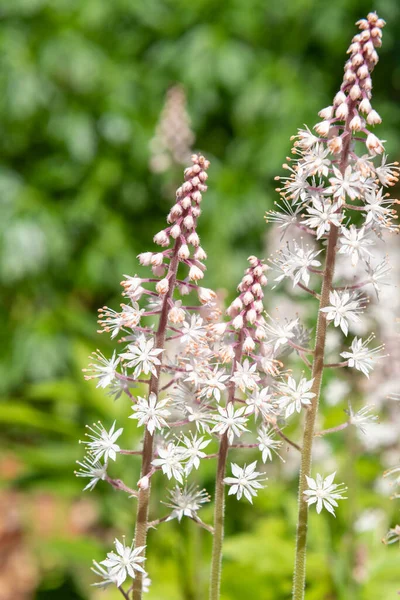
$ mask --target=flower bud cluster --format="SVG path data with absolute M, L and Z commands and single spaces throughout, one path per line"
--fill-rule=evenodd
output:
M 250 264 L 245 273 L 238 287 L 239 294 L 227 309 L 227 313 L 232 319 L 231 324 L 235 330 L 243 330 L 247 337 L 247 345 L 251 346 L 253 334 L 250 332 L 249 327 L 256 326 L 255 337 L 259 339 L 263 337 L 262 331 L 260 328 L 264 321 L 262 314 L 264 310 L 263 303 L 263 299 L 264 295 L 263 290 L 267 283 L 267 278 L 265 274 L 269 267 L 254 256 L 250 256 L 248 260 Z M 249 347 L 249 350 L 253 348 Z

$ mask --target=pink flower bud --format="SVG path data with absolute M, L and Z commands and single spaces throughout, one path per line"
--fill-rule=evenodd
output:
M 161 246 L 168 246 L 170 241 L 169 238 L 164 230 L 163 230 L 159 232 L 154 236 L 153 241 L 157 244 Z
M 204 276 L 203 272 L 200 268 L 195 265 L 193 265 L 190 267 L 189 274 L 189 279 L 195 281 L 201 280 Z
M 248 256 L 248 261 L 251 267 L 253 267 L 253 268 L 257 266 L 259 261 L 257 257 L 253 255 L 252 254 L 249 258 Z
M 255 347 L 255 343 L 253 339 L 249 336 L 247 336 L 243 344 L 243 350 L 245 353 L 249 353 L 253 351 Z
M 253 304 L 255 310 L 259 313 L 261 313 L 263 310 L 264 309 L 262 301 L 258 300 L 256 300 Z
M 361 95 L 361 90 L 358 84 L 354 84 L 350 90 L 350 96 L 353 101 L 358 99 Z
M 368 98 L 364 98 L 361 102 L 359 106 L 359 110 L 364 113 L 368 114 L 372 109 L 370 102 Z
M 213 325 L 212 325 L 211 329 L 214 334 L 214 335 L 219 336 L 225 335 L 224 334 L 227 328 L 227 324 L 225 323 L 218 323 Z
M 161 253 L 154 253 L 156 254 L 152 254 L 151 260 L 151 264 L 154 266 L 158 266 L 162 265 L 164 258 L 163 254 Z
M 359 79 L 364 79 L 368 77 L 369 75 L 369 71 L 367 66 L 365 65 L 361 65 L 357 72 Z
M 256 310 L 252 309 L 250 309 L 246 314 L 246 318 L 249 324 L 254 324 L 257 318 L 257 314 Z
M 187 215 L 184 219 L 183 223 L 187 229 L 193 229 L 194 225 L 194 220 L 192 216 L 193 215 Z
M 164 275 L 166 268 L 164 265 L 158 266 L 160 265 L 154 265 L 156 266 L 152 266 L 152 271 L 155 277 L 161 277 Z
M 141 265 L 145 266 L 149 266 L 151 264 L 153 253 L 149 252 L 145 252 L 138 255 L 137 257 Z
M 357 115 L 351 119 L 351 120 L 349 124 L 350 129 L 353 131 L 360 131 L 362 128 L 362 122 L 361 118 Z
M 167 278 L 164 278 L 156 284 L 156 289 L 157 293 L 161 295 L 165 295 L 168 292 L 169 288 L 169 282 Z
M 379 140 L 373 133 L 369 133 L 366 140 L 366 145 L 371 154 L 381 154 L 384 150 L 383 141 Z
M 188 248 L 187 244 L 184 244 L 179 248 L 178 253 L 178 258 L 182 260 L 185 260 L 189 258 L 190 254 L 189 248 Z
M 335 112 L 336 117 L 342 120 L 344 120 L 347 118 L 348 114 L 348 106 L 347 102 L 343 102 L 345 103 L 340 104 L 336 110 L 336 114 Z
M 326 137 L 329 133 L 330 127 L 330 122 L 328 121 L 322 121 L 314 126 L 314 128 L 320 136 Z
M 195 203 L 196 202 L 198 204 L 200 203 L 202 199 L 202 195 L 201 195 L 200 191 L 196 190 L 197 191 L 192 192 L 191 197 Z
M 176 224 L 171 228 L 170 233 L 170 234 L 173 239 L 177 239 L 181 233 L 181 229 L 179 225 L 177 224 Z
M 193 230 L 187 238 L 187 242 L 193 246 L 196 247 L 199 245 L 200 241 L 198 234 L 194 231 Z
M 342 141 L 341 137 L 337 136 L 329 140 L 328 143 L 329 150 L 334 154 L 339 154 L 342 150 Z
M 266 332 L 264 328 L 260 326 L 256 327 L 255 336 L 258 340 L 262 340 L 266 338 Z
M 205 304 L 211 301 L 216 299 L 216 293 L 212 290 L 208 288 L 200 287 L 197 289 L 199 299 L 202 304 Z
M 148 476 L 144 476 L 138 481 L 137 486 L 138 484 L 139 489 L 143 490 L 147 490 L 149 487 L 149 478 Z
M 370 125 L 374 125 L 379 124 L 383 121 L 382 120 L 380 116 L 375 110 L 371 110 L 367 117 L 367 123 Z
M 249 291 L 247 291 L 243 296 L 243 301 L 246 306 L 247 306 L 253 302 L 254 298 L 253 294 Z
M 181 308 L 175 305 L 169 312 L 168 315 L 168 319 L 171 323 L 176 324 L 180 324 L 184 322 L 185 320 L 185 311 Z
M 335 95 L 333 103 L 335 107 L 346 102 L 346 95 L 341 91 L 340 91 Z
M 235 329 L 242 329 L 243 327 L 243 316 L 239 314 L 239 315 L 236 316 L 232 322 L 232 324 Z
M 330 119 L 333 117 L 333 106 L 329 106 L 319 111 L 318 115 L 323 119 L 325 120 Z
M 191 201 L 191 197 L 189 196 L 184 196 L 186 197 L 182 198 L 181 203 L 183 209 L 186 210 L 190 208 L 192 202 Z
M 196 260 L 200 260 L 201 261 L 206 259 L 207 257 L 207 255 L 205 251 L 199 246 L 195 251 L 194 256 Z

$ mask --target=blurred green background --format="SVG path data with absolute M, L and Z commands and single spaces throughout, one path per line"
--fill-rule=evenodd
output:
M 110 351 L 111 345 L 96 333 L 96 309 L 104 304 L 118 308 L 121 274 L 139 272 L 135 255 L 153 247 L 152 236 L 162 227 L 183 167 L 174 163 L 166 172 L 155 172 L 151 145 L 169 87 L 178 83 L 184 87 L 195 140 L 193 147 L 202 151 L 212 162 L 199 230 L 208 258 L 207 284 L 231 295 L 249 254 L 264 252 L 267 230 L 263 216 L 277 198 L 273 180 L 290 149 L 289 138 L 305 123 L 313 125 L 321 108 L 329 104 L 341 80 L 346 48 L 355 32 L 354 22 L 373 8 L 388 22 L 374 80 L 374 106 L 384 119 L 378 135 L 386 140 L 391 160 L 400 158 L 400 5 L 398 0 L 339 0 L 332 2 L 313 0 L 0 0 L 0 282 L 1 286 L 0 443 L 0 600 L 107 599 L 120 597 L 116 592 L 95 590 L 89 568 L 93 557 L 100 560 L 116 535 L 133 532 L 134 502 L 100 484 L 92 494 L 81 494 L 82 481 L 73 477 L 74 461 L 83 457 L 78 442 L 86 424 L 100 418 L 107 424 L 115 417 L 124 426 L 129 407 L 113 402 L 81 376 L 89 354 L 97 347 Z M 341 437 L 333 448 L 359 488 L 338 519 L 312 516 L 309 564 L 311 585 L 308 600 L 337 599 L 388 600 L 400 589 L 399 548 L 384 548 L 379 540 L 395 517 L 395 506 L 372 485 L 384 467 L 372 452 L 349 466 L 349 451 L 358 440 Z M 296 470 L 280 479 L 278 464 L 269 474 L 269 487 L 252 506 L 229 499 L 222 599 L 279 600 L 290 597 L 296 502 Z M 210 540 L 190 522 L 179 527 L 174 521 L 151 533 L 151 556 L 147 564 L 154 583 L 148 600 L 202 600 L 205 596 Z M 365 507 L 382 509 L 384 521 L 356 534 L 349 526 Z M 137 481 L 138 465 L 127 462 L 127 480 Z M 333 408 L 325 424 L 340 422 L 341 408 Z M 203 484 L 212 492 L 212 465 L 208 465 Z M 153 497 L 157 509 L 162 485 L 161 480 Z M 130 421 L 124 434 L 137 434 Z M 204 519 L 211 518 L 211 509 L 204 508 Z

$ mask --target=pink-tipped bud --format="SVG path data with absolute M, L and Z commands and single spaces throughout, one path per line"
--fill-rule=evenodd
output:
M 257 318 L 257 314 L 256 310 L 252 309 L 251 308 L 248 312 L 247 310 L 246 316 L 247 322 L 252 325 L 256 322 Z
M 367 78 L 369 75 L 369 71 L 367 66 L 365 65 L 361 65 L 357 72 L 357 75 L 361 80 Z
M 189 295 L 190 291 L 190 287 L 184 283 L 180 284 L 179 285 L 179 292 L 182 296 Z
M 192 214 L 193 218 L 197 218 L 199 217 L 201 213 L 201 209 L 199 207 L 195 206 L 193 207 L 192 208 Z
M 145 252 L 138 255 L 137 257 L 141 265 L 145 266 L 149 266 L 151 264 L 153 253 L 149 252 Z
M 196 265 L 192 265 L 190 268 L 189 273 L 189 279 L 195 281 L 197 281 L 203 279 L 204 275 L 202 270 L 198 267 Z
M 368 149 L 371 154 L 380 154 L 384 151 L 384 147 L 382 141 L 378 138 L 373 133 L 369 133 L 366 140 L 366 145 Z
M 338 106 L 346 102 L 346 96 L 343 91 L 339 91 L 335 96 L 333 102 L 334 106 Z
M 333 117 L 333 113 L 334 109 L 333 106 L 329 106 L 319 111 L 318 115 L 323 119 L 325 120 L 330 119 Z
M 250 286 L 253 282 L 253 278 L 248 272 L 247 275 L 246 273 L 242 279 L 242 283 L 246 286 Z
M 187 242 L 193 246 L 195 247 L 199 246 L 200 240 L 198 234 L 194 231 L 193 230 L 187 238 Z
M 247 306 L 253 302 L 254 298 L 253 294 L 249 291 L 247 291 L 243 296 L 243 303 Z
M 251 290 L 254 295 L 258 297 L 263 297 L 262 287 L 260 283 L 257 282 L 252 285 Z
M 234 316 L 243 309 L 243 304 L 240 298 L 237 297 L 231 304 L 226 311 L 229 316 Z
M 184 196 L 186 197 L 182 198 L 181 203 L 183 209 L 186 210 L 190 208 L 192 203 L 191 198 L 190 196 Z
M 367 117 L 367 123 L 370 125 L 374 125 L 379 124 L 383 121 L 382 120 L 380 116 L 375 110 L 371 110 Z
M 324 137 L 327 137 L 329 133 L 330 127 L 330 122 L 328 121 L 322 121 L 314 126 L 315 131 L 316 130 L 318 134 Z
M 339 154 L 342 150 L 342 141 L 341 137 L 338 136 L 333 138 L 328 141 L 328 147 L 330 151 L 334 154 Z
M 168 321 L 174 324 L 180 324 L 184 322 L 185 320 L 185 311 L 181 308 L 180 307 L 175 305 L 171 309 L 168 314 Z
M 349 124 L 350 129 L 353 131 L 360 131 L 362 128 L 362 121 L 358 114 L 352 118 Z
M 361 84 L 363 88 L 366 92 L 370 92 L 372 89 L 372 81 L 370 77 L 366 78 L 361 81 Z
M 154 266 L 152 266 L 152 271 L 155 277 L 163 277 L 164 274 L 166 269 L 165 265 L 160 265 L 162 266 L 156 265 Z
M 264 327 L 260 326 L 256 327 L 255 336 L 258 340 L 263 340 L 266 338 L 266 334 L 267 335 L 265 330 Z
M 335 114 L 338 119 L 344 120 L 347 118 L 348 114 L 348 106 L 347 102 L 342 102 L 338 107 Z
M 267 276 L 263 275 L 259 278 L 259 281 L 261 285 L 262 286 L 266 286 L 268 282 Z
M 196 190 L 197 191 L 193 191 L 191 195 L 192 200 L 198 204 L 201 203 L 202 197 L 200 191 Z
M 192 216 L 193 215 L 187 215 L 184 219 L 183 223 L 187 229 L 193 229 L 194 225 L 194 220 Z
M 246 353 L 250 353 L 254 350 L 255 346 L 255 343 L 253 339 L 249 336 L 247 336 L 244 341 L 243 346 L 243 351 Z
M 153 241 L 157 244 L 161 246 L 168 246 L 170 241 L 168 236 L 164 230 L 163 230 L 159 232 L 153 237 Z
M 358 84 L 356 84 L 352 86 L 350 90 L 350 96 L 353 101 L 357 100 L 361 95 L 361 90 Z
M 147 490 L 149 487 L 149 477 L 147 476 L 143 476 L 138 482 L 137 484 L 139 489 L 143 490 Z
M 206 304 L 216 299 L 216 293 L 212 290 L 208 288 L 200 287 L 197 289 L 199 299 L 202 304 Z
M 179 248 L 178 253 L 178 258 L 182 260 L 185 260 L 189 258 L 190 254 L 189 248 L 188 248 L 187 244 L 184 244 Z
M 367 115 L 372 109 L 370 102 L 368 98 L 363 98 L 359 106 L 359 110 Z
M 353 67 L 357 67 L 363 64 L 364 60 L 363 55 L 359 53 L 356 53 L 351 59 L 351 63 Z
M 177 239 L 181 233 L 181 229 L 179 225 L 177 224 L 175 224 L 170 230 L 170 234 L 173 239 Z
M 253 268 L 257 266 L 259 261 L 257 257 L 253 255 L 252 255 L 248 257 L 248 261 L 251 267 L 253 267 Z
M 200 260 L 201 261 L 207 259 L 207 255 L 203 248 L 199 246 L 195 251 L 194 256 L 196 260 Z
M 263 310 L 263 305 L 262 301 L 258 300 L 256 300 L 253 304 L 255 310 L 259 313 L 261 313 Z
M 154 266 L 161 266 L 163 263 L 164 257 L 162 253 L 154 253 L 156 254 L 152 254 L 151 260 L 151 264 Z
M 244 324 L 243 320 L 243 316 L 239 314 L 233 319 L 232 324 L 235 330 L 242 329 Z
M 157 293 L 161 295 L 165 295 L 168 292 L 169 288 L 169 282 L 167 278 L 164 278 L 156 284 L 156 289 Z

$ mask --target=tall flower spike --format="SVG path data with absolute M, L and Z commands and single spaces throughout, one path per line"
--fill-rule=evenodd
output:
M 384 266 L 371 264 L 374 254 L 371 249 L 383 232 L 389 233 L 397 230 L 395 210 L 390 205 L 397 202 L 389 199 L 383 188 L 396 182 L 399 175 L 398 164 L 388 164 L 384 154 L 381 160 L 376 156 L 384 153 L 384 142 L 370 129 L 382 121 L 371 105 L 371 74 L 378 61 L 377 49 L 381 46 L 382 29 L 386 23 L 373 12 L 357 23 L 360 31 L 353 37 L 348 53 L 342 84 L 331 105 L 320 111 L 321 121 L 315 125 L 313 133 L 307 128 L 298 132 L 292 151 L 296 158 L 287 160 L 283 167 L 289 174 L 278 178 L 286 214 L 279 220 L 274 211 L 269 219 L 282 224 L 281 228 L 287 231 L 289 226 L 295 226 L 322 241 L 326 248 L 318 257 L 325 255 L 325 264 L 320 270 L 305 262 L 301 271 L 295 272 L 298 263 L 289 252 L 281 254 L 276 264 L 282 273 L 278 280 L 288 277 L 294 278 L 294 283 L 319 301 L 318 316 L 314 349 L 310 351 L 291 339 L 291 344 L 311 370 L 311 377 L 307 378 L 307 391 L 310 395 L 305 420 L 298 499 L 299 503 L 293 600 L 304 600 L 309 500 L 306 496 L 322 498 L 325 492 L 319 484 L 310 487 L 313 439 L 324 368 L 352 366 L 368 375 L 379 355 L 380 347 L 373 351 L 368 350 L 365 342 L 356 338 L 349 352 L 342 352 L 341 357 L 348 359 L 342 363 L 324 364 L 327 327 L 331 323 L 348 335 L 348 321 L 359 321 L 366 304 L 359 290 L 366 285 L 377 286 L 377 281 L 387 272 Z M 336 288 L 333 284 L 336 259 L 346 254 L 353 269 L 361 262 L 365 263 L 369 279 Z M 266 331 L 275 343 L 274 351 L 288 336 L 287 331 L 267 324 Z M 322 278 L 321 290 L 309 289 L 310 273 L 314 272 Z M 301 406 L 289 403 L 290 411 Z M 366 152 L 356 155 L 363 144 Z M 312 354 L 312 363 L 305 357 Z M 328 487 L 333 482 L 324 480 Z
M 121 585 L 128 576 L 132 578 L 132 600 L 141 600 L 144 586 L 144 570 L 133 565 L 131 570 L 127 562 L 140 551 L 141 555 L 135 562 L 144 562 L 148 525 L 148 514 L 152 475 L 158 469 L 180 481 L 185 473 L 182 461 L 196 467 L 203 454 L 198 452 L 194 458 L 187 447 L 176 447 L 169 441 L 158 452 L 159 458 L 155 458 L 154 439 L 155 433 L 166 442 L 173 400 L 162 393 L 164 387 L 172 390 L 181 373 L 179 365 L 192 360 L 204 351 L 205 331 L 203 320 L 214 318 L 216 293 L 196 284 L 204 275 L 206 254 L 200 245 L 200 240 L 196 230 L 203 194 L 206 190 L 207 170 L 210 164 L 202 155 L 192 155 L 192 165 L 185 170 L 183 183 L 177 191 L 175 202 L 168 215 L 167 226 L 154 236 L 154 242 L 161 248 L 155 252 L 147 251 L 138 256 L 140 263 L 151 268 L 154 276 L 147 278 L 126 276 L 122 282 L 124 302 L 119 313 L 105 306 L 99 311 L 102 330 L 110 334 L 111 339 L 124 335 L 120 340 L 125 346 L 118 355 L 115 351 L 109 360 L 97 351 L 85 379 L 97 378 L 97 387 L 112 388 L 112 395 L 128 397 L 133 412 L 131 416 L 144 431 L 143 450 L 124 452 L 141 456 L 142 462 L 138 490 L 132 490 L 119 479 L 111 479 L 106 472 L 109 460 L 115 461 L 121 450 L 116 442 L 124 430 L 116 429 L 115 422 L 108 432 L 102 425 L 91 427 L 86 443 L 90 455 L 81 462 L 77 476 L 90 478 L 86 489 L 93 489 L 100 479 L 138 499 L 134 550 L 117 543 L 117 553 L 96 567 L 106 585 L 114 583 Z M 185 307 L 179 297 L 195 291 L 199 298 L 199 306 Z M 138 381 L 148 386 L 147 393 L 135 398 L 131 392 Z M 186 267 L 187 277 L 183 280 L 177 280 L 177 272 L 180 264 Z M 146 316 L 158 319 L 157 327 L 145 325 Z M 182 343 L 168 342 L 180 337 Z M 202 316 L 192 314 L 195 310 L 202 311 Z M 160 391 L 160 376 L 163 376 L 163 387 Z
M 215 493 L 214 522 L 214 533 L 210 585 L 210 600 L 219 600 L 220 590 L 222 547 L 224 531 L 225 484 L 232 485 L 229 494 L 236 493 L 239 500 L 243 494 L 252 503 L 252 496 L 256 494 L 256 488 L 262 487 L 258 481 L 249 481 L 260 476 L 256 469 L 256 461 L 243 469 L 235 464 L 233 468 L 237 479 L 225 478 L 226 467 L 229 448 L 235 437 L 239 437 L 246 429 L 248 411 L 241 405 L 236 411 L 234 407 L 238 395 L 257 389 L 261 378 L 258 371 L 263 368 L 262 340 L 264 336 L 263 298 L 264 294 L 263 289 L 267 283 L 266 271 L 268 267 L 255 256 L 249 256 L 249 265 L 238 287 L 239 294 L 227 309 L 230 319 L 228 323 L 214 325 L 213 330 L 216 336 L 227 340 L 233 355 L 230 377 L 227 387 L 227 399 L 224 407 L 218 406 L 218 415 L 214 416 L 215 426 L 212 432 L 220 434 Z M 267 409 L 262 412 L 267 417 Z

